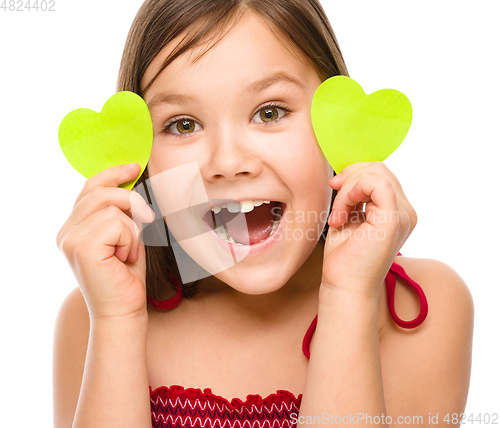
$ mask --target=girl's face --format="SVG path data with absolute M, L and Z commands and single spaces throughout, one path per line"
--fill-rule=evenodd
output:
M 220 205 L 223 198 L 241 201 L 272 201 L 258 207 L 250 214 L 231 214 L 223 208 L 219 215 L 247 219 L 248 234 L 242 223 L 235 220 L 232 239 L 253 245 L 237 246 L 228 244 L 212 232 L 205 235 L 203 241 L 193 233 L 186 233 L 184 244 L 174 235 L 181 245 L 194 260 L 212 258 L 214 276 L 239 291 L 249 294 L 269 293 L 282 287 L 305 262 L 316 245 L 327 219 L 332 190 L 327 184 L 333 173 L 321 151 L 314 135 L 310 115 L 312 98 L 321 81 L 312 66 L 302 54 L 294 53 L 280 42 L 266 24 L 255 15 L 248 13 L 223 39 L 196 62 L 191 62 L 206 46 L 200 46 L 178 58 L 159 75 L 143 97 L 150 107 L 154 130 L 154 141 L 148 169 L 153 191 L 164 216 L 163 201 L 168 212 L 179 212 L 191 222 L 204 222 L 212 217 L 211 212 L 204 216 L 208 207 L 199 211 L 185 209 L 210 200 L 213 206 Z M 142 82 L 142 89 L 150 81 L 175 45 L 175 40 L 157 56 L 147 70 Z M 277 230 L 269 237 L 275 214 L 279 212 L 279 201 L 284 211 Z M 154 176 L 171 177 L 154 183 Z M 228 257 L 230 264 L 219 263 L 222 257 Z M 182 225 L 183 220 L 178 218 L 171 221 Z M 171 169 L 175 175 L 161 174 Z M 236 265 L 230 249 L 235 250 Z M 251 244 L 262 239 L 266 240 L 260 244 Z M 178 202 L 184 196 L 186 202 Z

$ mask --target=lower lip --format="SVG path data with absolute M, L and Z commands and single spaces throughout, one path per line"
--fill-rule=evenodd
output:
M 282 213 L 282 217 L 278 227 L 272 235 L 262 242 L 256 244 L 250 245 L 237 245 L 226 241 L 219 237 L 215 230 L 211 229 L 212 233 L 219 245 L 220 245 L 228 251 L 234 252 L 234 255 L 238 257 L 238 260 L 242 260 L 242 258 L 256 255 L 261 253 L 265 251 L 278 241 L 281 235 L 281 231 L 285 222 L 284 217 L 285 219 L 286 206 L 284 211 Z

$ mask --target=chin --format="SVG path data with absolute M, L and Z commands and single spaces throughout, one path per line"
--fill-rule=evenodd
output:
M 249 272 L 238 272 L 233 268 L 227 271 L 217 275 L 215 275 L 218 279 L 237 291 L 249 295 L 261 295 L 274 292 L 282 288 L 286 283 L 288 279 L 276 274 L 270 275 L 266 272 L 259 272 L 259 269 L 254 268 Z

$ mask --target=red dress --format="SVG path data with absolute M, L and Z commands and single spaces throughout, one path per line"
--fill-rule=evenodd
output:
M 202 390 L 174 385 L 169 387 L 163 386 L 159 387 L 153 391 L 150 386 L 152 426 L 159 428 L 258 428 L 286 428 L 295 427 L 299 411 L 302 395 L 296 397 L 290 392 L 282 390 L 263 398 L 259 395 L 248 395 L 244 401 L 234 397 L 231 401 L 213 394 L 209 388 Z M 412 280 L 408 276 L 400 265 L 393 263 L 385 279 L 390 313 L 398 326 L 405 328 L 415 328 L 423 322 L 428 312 L 427 300 L 420 286 Z M 417 291 L 420 301 L 420 313 L 413 321 L 403 321 L 396 315 L 394 305 L 394 290 L 396 282 L 396 275 L 399 276 Z M 152 305 L 161 309 L 170 309 L 181 302 L 182 291 L 178 281 L 174 279 L 178 286 L 178 294 L 168 301 L 159 302 L 148 298 Z M 316 316 L 305 335 L 302 348 L 305 356 L 310 357 L 309 346 L 318 321 Z

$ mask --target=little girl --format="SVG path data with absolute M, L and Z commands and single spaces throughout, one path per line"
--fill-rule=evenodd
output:
M 150 160 L 134 191 L 117 187 L 139 176 L 139 164 L 119 165 L 104 170 L 86 181 L 70 216 L 58 233 L 57 242 L 73 269 L 78 285 L 63 302 L 56 325 L 54 353 L 54 415 L 56 428 L 165 427 L 285 427 L 309 425 L 411 425 L 456 426 L 465 407 L 470 376 L 473 305 L 468 288 L 450 267 L 432 260 L 403 258 L 398 252 L 416 225 L 417 217 L 397 179 L 382 162 L 353 164 L 335 175 L 316 142 L 310 116 L 312 97 L 324 79 L 348 73 L 333 32 L 319 0 L 147 0 L 138 12 L 126 42 L 117 88 L 140 94 L 149 106 L 155 134 Z M 193 260 L 212 260 L 206 275 L 187 283 L 185 266 L 176 258 L 171 241 L 156 239 L 170 234 Z M 169 195 L 185 224 L 210 224 L 210 232 L 202 237 L 190 232 L 183 238 L 166 211 Z M 246 228 L 230 224 L 235 217 L 246 219 Z M 196 180 L 203 190 L 200 199 L 193 197 Z M 232 265 L 219 268 L 222 256 L 231 257 Z M 150 189 L 144 197 L 137 191 L 148 184 Z M 186 174 L 187 167 L 195 165 L 195 175 Z

